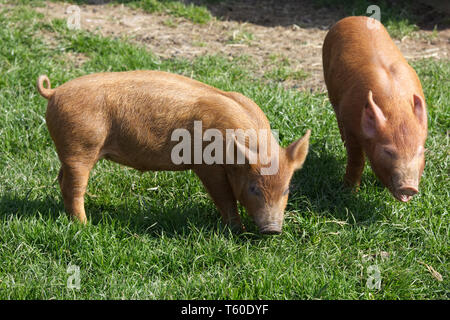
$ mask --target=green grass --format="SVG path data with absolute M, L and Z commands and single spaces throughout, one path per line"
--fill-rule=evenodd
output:
M 449 299 L 449 146 L 449 91 L 450 67 L 448 61 L 423 60 L 414 64 L 424 85 L 430 121 L 427 164 L 421 185 L 421 193 L 408 204 L 397 203 L 377 180 L 370 169 L 366 167 L 360 192 L 353 194 L 341 189 L 341 178 L 344 172 L 345 156 L 332 109 L 325 94 L 296 91 L 265 83 L 243 67 L 246 63 L 219 56 L 205 56 L 192 61 L 159 59 L 142 47 L 84 32 L 67 30 L 63 21 L 43 22 L 43 16 L 24 5 L 14 10 L 1 8 L 0 19 L 0 238 L 0 299 L 377 299 Z M 91 174 L 86 201 L 89 223 L 84 227 L 70 221 L 65 215 L 56 178 L 59 162 L 45 124 L 46 101 L 35 90 L 37 75 L 48 74 L 54 87 L 74 77 L 98 71 L 119 71 L 135 69 L 161 69 L 189 76 L 222 89 L 238 91 L 255 100 L 267 114 L 273 128 L 278 129 L 283 146 L 304 134 L 307 128 L 312 128 L 310 153 L 302 170 L 294 175 L 283 234 L 279 236 L 261 236 L 244 212 L 244 222 L 250 231 L 242 235 L 233 234 L 221 224 L 219 214 L 193 172 L 163 172 L 143 174 L 107 161 L 99 162 Z M 80 267 L 81 290 L 67 288 L 68 268 L 71 263 Z M 366 287 L 370 265 L 377 265 L 381 273 L 381 288 L 377 290 Z M 84 54 L 88 60 L 78 69 L 67 60 L 67 52 Z M 41 36 L 42 30 L 54 37 L 57 45 L 49 46 Z M 436 281 L 424 264 L 430 265 L 443 276 L 443 281 Z
M 291 63 L 288 58 L 282 56 L 276 55 L 270 55 L 267 64 L 272 67 L 264 74 L 264 78 L 275 81 L 280 82 L 288 80 L 301 80 L 305 79 L 310 75 L 305 71 L 300 69 L 296 69 L 291 66 Z
M 244 29 L 246 28 L 242 28 L 239 30 L 235 30 L 231 32 L 230 33 L 227 43 L 232 44 L 245 44 L 250 45 L 255 39 L 254 35 L 250 32 L 246 30 Z
M 183 17 L 188 19 L 196 23 L 202 24 L 210 21 L 212 17 L 210 13 L 206 7 L 201 5 L 186 4 L 181 1 L 167 0 L 117 0 L 116 3 L 123 3 L 128 5 L 133 8 L 138 8 L 142 9 L 147 12 L 151 13 L 156 12 L 161 12 L 169 14 L 178 17 Z
M 128 6 L 135 9 L 141 9 L 146 12 L 151 13 L 163 13 L 177 17 L 183 17 L 195 23 L 202 24 L 206 23 L 212 20 L 212 16 L 205 5 L 186 4 L 182 1 L 172 0 L 68 0 L 64 2 L 80 5 L 89 4 L 108 4 L 112 5 L 121 4 Z M 45 2 L 42 0 L 0 0 L 0 2 L 15 3 L 24 4 L 34 6 L 44 6 Z M 206 3 L 213 2 L 216 0 L 204 0 L 200 3 Z M 61 2 L 61 0 L 51 0 L 49 1 Z

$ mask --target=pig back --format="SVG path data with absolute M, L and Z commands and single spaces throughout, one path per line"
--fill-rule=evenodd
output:
M 381 23 L 374 19 L 366 17 L 348 17 L 341 20 L 332 27 L 325 38 L 323 48 L 323 61 L 324 77 L 327 87 L 331 103 L 338 108 L 343 97 L 350 92 L 357 95 L 360 91 L 364 96 L 378 76 L 378 72 L 380 68 L 388 68 L 394 63 L 407 64 L 402 55 L 391 39 L 386 30 Z
M 94 145 L 99 141 L 104 141 L 101 153 L 107 158 L 143 170 L 184 170 L 184 166 L 171 167 L 171 151 L 178 141 L 171 138 L 176 129 L 187 130 L 194 138 L 194 121 L 201 121 L 202 130 L 217 129 L 225 135 L 225 129 L 247 129 L 268 126 L 267 119 L 257 105 L 250 100 L 236 93 L 228 93 L 186 77 L 159 71 L 134 71 L 132 72 L 102 73 L 85 76 L 70 81 L 58 87 L 50 106 L 53 122 L 64 122 L 75 128 L 83 128 L 84 140 L 88 142 L 100 128 L 107 134 L 105 139 L 98 139 L 90 144 Z
M 349 17 L 341 20 L 332 27 L 324 40 L 323 51 L 323 60 L 324 76 L 330 100 L 335 110 L 339 122 L 358 123 L 363 109 L 367 101 L 367 96 L 369 89 L 380 99 L 396 97 L 398 100 L 406 98 L 410 99 L 414 93 L 423 97 L 421 85 L 416 73 L 409 65 L 390 37 L 388 33 L 381 23 L 374 19 L 366 17 Z M 385 113 L 389 113 L 393 110 L 386 110 L 386 106 L 381 103 L 380 107 Z

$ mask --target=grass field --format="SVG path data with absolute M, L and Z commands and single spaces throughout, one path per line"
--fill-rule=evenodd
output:
M 200 57 L 194 60 L 161 60 L 143 47 L 85 32 L 68 30 L 63 20 L 48 22 L 27 3 L 14 7 L 0 8 L 0 299 L 450 299 L 449 178 L 450 122 L 449 61 L 424 60 L 413 63 L 423 83 L 429 114 L 429 132 L 427 162 L 419 194 L 408 204 L 398 203 L 379 183 L 370 169 L 366 166 L 360 191 L 356 195 L 340 188 L 345 166 L 345 154 L 333 112 L 325 93 L 313 93 L 289 89 L 257 77 L 251 71 L 251 61 L 243 57 L 232 62 L 220 55 Z M 54 87 L 77 76 L 100 71 L 121 71 L 134 69 L 159 69 L 189 76 L 224 90 L 237 91 L 251 98 L 264 110 L 274 129 L 279 129 L 282 146 L 303 135 L 307 128 L 312 128 L 310 152 L 303 169 L 294 175 L 283 234 L 279 236 L 260 236 L 249 218 L 243 213 L 248 232 L 237 236 L 222 225 L 219 214 L 193 172 L 163 172 L 143 174 L 107 161 L 100 161 L 91 174 L 86 201 L 89 224 L 83 227 L 66 218 L 56 177 L 59 169 L 59 162 L 45 123 L 46 102 L 36 91 L 35 82 L 39 74 L 48 74 Z M 80 267 L 80 289 L 67 287 L 70 264 Z M 379 271 L 382 283 L 379 289 L 368 286 L 374 268 Z M 88 60 L 77 69 L 71 57 L 82 54 Z

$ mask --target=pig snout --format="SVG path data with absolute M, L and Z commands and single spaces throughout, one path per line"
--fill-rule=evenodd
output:
M 281 234 L 282 230 L 283 221 L 284 215 L 282 210 L 281 213 L 273 214 L 261 214 L 260 216 L 256 216 L 254 220 L 261 234 L 272 235 L 274 235 Z
M 393 184 L 394 188 L 393 192 L 392 192 L 396 199 L 402 202 L 407 202 L 412 199 L 412 197 L 418 193 L 419 184 L 418 173 L 415 173 L 414 170 L 410 170 L 408 175 L 406 177 L 403 175 L 394 175 Z M 416 178 L 407 178 L 412 176 Z
M 276 235 L 281 234 L 282 231 L 282 227 L 277 223 L 270 223 L 260 228 L 260 232 L 261 234 L 272 235 Z
M 415 195 L 419 192 L 418 187 L 414 185 L 404 185 L 396 189 L 395 195 L 397 199 L 403 202 L 407 202 Z

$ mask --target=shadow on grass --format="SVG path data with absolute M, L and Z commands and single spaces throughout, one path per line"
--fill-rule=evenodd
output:
M 327 29 L 339 20 L 350 15 L 367 15 L 367 8 L 371 5 L 378 5 L 381 10 L 381 18 L 383 23 L 387 20 L 393 20 L 398 21 L 406 19 L 424 29 L 432 30 L 436 25 L 438 29 L 444 29 L 449 27 L 450 6 L 443 4 L 438 0 L 426 0 L 418 1 L 396 0 L 273 0 L 186 0 L 185 3 L 191 3 L 206 6 L 212 15 L 224 20 L 232 20 L 242 22 L 249 22 L 265 26 L 289 26 L 295 24 L 305 28 L 316 28 Z
M 330 218 L 340 220 L 346 221 L 351 224 L 372 223 L 380 219 L 379 212 L 386 209 L 381 197 L 367 197 L 348 188 L 343 186 L 343 175 L 345 171 L 346 159 L 337 159 L 335 155 L 330 153 L 325 150 L 325 139 L 312 145 L 303 169 L 295 173 L 292 182 L 294 189 L 290 196 L 292 200 L 287 209 L 291 208 L 302 211 L 311 211 Z M 377 183 L 377 192 L 382 192 L 384 187 Z
M 208 235 L 219 234 L 227 238 L 232 237 L 243 241 L 262 238 L 252 220 L 245 213 L 242 220 L 250 233 L 238 234 L 223 224 L 219 212 L 210 199 L 198 203 L 190 202 L 188 198 L 182 200 L 175 206 L 158 206 L 144 200 L 134 201 L 129 206 L 126 200 L 118 204 L 98 202 L 86 194 L 85 199 L 85 209 L 87 213 L 88 223 L 94 225 L 109 225 L 133 234 L 148 235 L 156 238 L 161 236 L 170 237 L 176 237 L 185 236 L 189 234 L 203 232 Z M 59 189 L 55 183 L 55 190 L 48 193 L 34 194 L 30 196 L 31 191 L 25 195 L 20 195 L 13 193 L 5 193 L 0 196 L 0 221 L 15 218 L 23 220 L 43 219 L 55 221 L 66 215 Z
M 206 230 L 227 229 L 220 222 L 220 215 L 211 202 L 211 205 L 198 204 L 194 203 L 188 205 L 184 202 L 182 207 L 178 208 L 173 206 L 159 207 L 144 204 L 138 208 L 135 207 L 131 208 L 127 205 L 97 204 L 91 203 L 85 207 L 90 213 L 89 219 L 92 224 L 115 223 L 129 230 L 138 234 L 148 234 L 157 237 L 162 235 L 169 236 L 184 235 L 192 232 L 196 230 Z
M 124 204 L 116 205 L 109 203 L 97 203 L 88 196 L 85 206 L 89 224 L 96 226 L 107 225 L 114 229 L 121 230 L 128 234 L 137 235 L 144 235 L 156 238 L 164 237 L 169 238 L 183 238 L 200 233 L 206 237 L 213 237 L 220 236 L 241 243 L 256 241 L 272 236 L 259 234 L 256 226 L 248 215 L 241 215 L 243 223 L 248 231 L 244 233 L 236 233 L 222 223 L 220 215 L 213 203 L 197 204 L 193 203 L 187 206 L 183 203 L 183 208 L 149 206 L 145 205 L 138 207 L 134 204 L 132 208 Z M 55 221 L 66 215 L 60 195 L 44 195 L 38 199 L 32 199 L 7 192 L 0 197 L 0 221 L 15 218 L 26 220 L 38 219 L 41 217 L 45 220 Z
M 222 229 L 225 231 L 227 228 L 220 223 L 220 215 L 211 202 L 211 206 L 203 204 L 186 206 L 184 201 L 182 208 L 166 207 L 152 207 L 145 204 L 141 206 L 134 205 L 131 207 L 125 204 L 116 205 L 107 203 L 98 203 L 86 196 L 85 208 L 87 213 L 89 223 L 94 225 L 105 224 L 114 224 L 127 229 L 131 232 L 142 234 L 148 234 L 156 236 L 165 235 L 176 235 L 185 234 L 191 232 L 193 228 L 200 229 Z M 40 215 L 46 219 L 56 220 L 66 214 L 64 208 L 61 196 L 45 194 L 33 199 L 26 195 L 24 196 L 11 193 L 5 193 L 0 198 L 0 220 L 16 217 L 24 219 L 38 218 Z
M 351 224 L 370 223 L 377 221 L 380 217 L 379 212 L 385 208 L 380 197 L 364 197 L 342 186 L 342 177 L 345 167 L 345 159 L 337 159 L 335 155 L 326 150 L 324 146 L 326 141 L 324 140 L 311 145 L 310 152 L 302 170 L 296 172 L 292 180 L 293 189 L 288 203 L 287 210 L 294 209 L 303 212 L 310 212 L 333 219 L 344 220 Z M 220 214 L 210 199 L 197 202 L 190 202 L 188 198 L 180 200 L 175 206 L 159 206 L 153 202 L 142 199 L 138 201 L 122 201 L 118 204 L 101 202 L 87 195 L 85 206 L 89 222 L 94 225 L 105 224 L 113 224 L 137 234 L 146 234 L 157 237 L 164 235 L 170 237 L 184 235 L 206 229 L 208 233 L 219 232 L 225 235 L 231 232 L 221 221 Z M 12 193 L 5 193 L 0 198 L 0 219 L 6 219 L 11 216 L 15 216 L 26 219 L 41 216 L 55 220 L 65 214 L 61 196 L 55 182 L 55 189 L 43 194 L 30 191 L 27 195 L 19 195 Z M 255 240 L 262 238 L 252 220 L 241 207 L 240 211 L 243 223 L 249 231 L 240 239 Z M 378 190 L 382 191 L 384 187 L 380 186 Z
M 381 10 L 381 17 L 383 24 L 388 20 L 400 21 L 405 19 L 425 30 L 445 29 L 450 27 L 450 21 L 448 17 L 450 13 L 450 6 L 443 1 L 435 0 L 410 1 L 406 0 L 160 0 L 156 1 L 130 0 L 71 0 L 70 2 L 80 4 L 100 5 L 109 3 L 132 4 L 150 12 L 164 10 L 164 5 L 182 3 L 189 5 L 205 6 L 211 14 L 221 20 L 231 20 L 241 22 L 248 22 L 269 27 L 298 25 L 304 28 L 314 28 L 327 29 L 339 20 L 350 15 L 368 15 L 367 8 L 372 5 L 378 5 Z
M 58 218 L 63 210 L 62 204 L 60 200 L 50 195 L 45 195 L 41 198 L 37 199 L 30 196 L 31 191 L 24 196 L 13 193 L 4 193 L 0 198 L 0 219 L 8 219 L 9 217 L 30 218 L 36 218 L 40 215 L 54 219 Z

